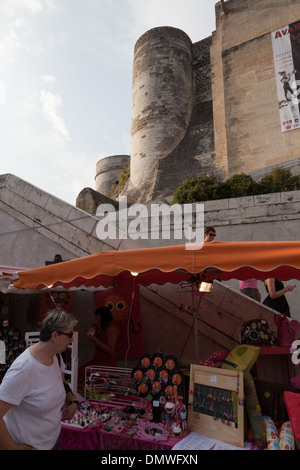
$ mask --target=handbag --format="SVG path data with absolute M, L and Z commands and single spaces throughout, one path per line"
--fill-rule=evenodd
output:
M 242 344 L 250 344 L 260 346 L 272 346 L 276 345 L 276 337 L 271 331 L 266 320 L 262 319 L 255 319 L 247 322 L 243 324 L 241 331 L 241 340 Z
M 295 334 L 296 330 L 300 329 L 300 323 L 295 320 L 289 320 L 285 314 L 275 314 L 274 320 L 277 327 L 277 342 L 279 346 L 290 347 L 295 339 Z

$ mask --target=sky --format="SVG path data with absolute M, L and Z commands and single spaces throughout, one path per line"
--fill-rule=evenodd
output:
M 171 26 L 181 29 L 189 36 L 193 43 L 210 36 L 215 29 L 215 0 L 0 0 L 0 174 L 12 174 L 72 205 L 76 205 L 76 198 L 82 189 L 89 187 L 95 189 L 96 164 L 100 159 L 111 155 L 130 154 L 132 75 L 134 47 L 137 40 L 149 29 L 160 26 Z

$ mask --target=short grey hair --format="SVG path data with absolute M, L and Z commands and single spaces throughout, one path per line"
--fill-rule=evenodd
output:
M 75 326 L 78 322 L 73 315 L 69 314 L 60 308 L 55 308 L 47 313 L 47 316 L 43 319 L 40 330 L 40 340 L 45 342 L 50 340 L 52 333 L 56 331 L 61 332 L 67 329 Z

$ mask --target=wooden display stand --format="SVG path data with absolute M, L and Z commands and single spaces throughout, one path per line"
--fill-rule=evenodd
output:
M 192 364 L 190 370 L 189 410 L 188 413 L 188 429 L 206 436 L 240 447 L 244 447 L 244 380 L 243 373 L 229 370 L 196 365 Z

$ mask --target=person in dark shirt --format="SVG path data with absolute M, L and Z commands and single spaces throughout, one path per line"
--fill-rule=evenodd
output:
M 284 314 L 288 317 L 290 317 L 290 310 L 289 305 L 285 296 L 286 292 L 291 292 L 294 290 L 294 286 L 290 285 L 285 286 L 282 282 L 274 278 L 269 278 L 265 280 L 265 285 L 268 295 L 262 303 L 272 309 Z

